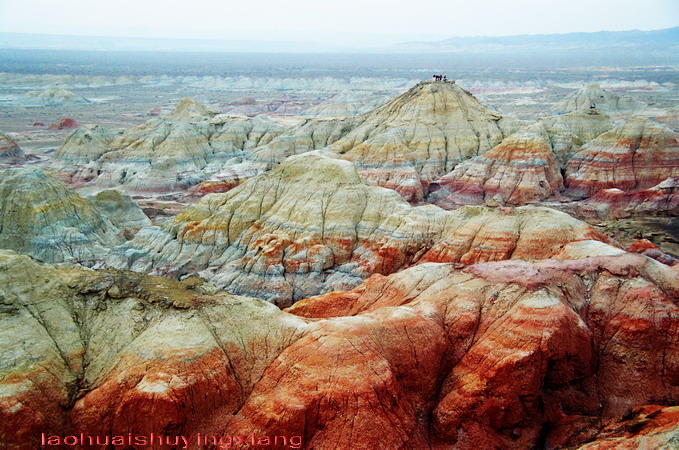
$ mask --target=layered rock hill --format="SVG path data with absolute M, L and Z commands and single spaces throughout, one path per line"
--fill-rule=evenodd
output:
M 453 209 L 466 205 L 488 204 L 493 206 L 498 205 L 523 205 L 557 197 L 564 184 L 557 159 L 552 151 L 547 132 L 541 124 L 535 124 L 519 131 L 503 140 L 501 144 L 481 155 L 461 163 L 450 173 L 442 177 L 430 185 L 427 201 L 447 209 Z
M 679 177 L 668 178 L 668 179 L 649 189 L 633 192 L 626 192 L 616 188 L 601 190 L 591 197 L 578 203 L 575 210 L 581 216 L 603 219 L 617 219 L 638 216 L 679 216 Z
M 87 198 L 95 208 L 119 230 L 122 232 L 126 240 L 131 239 L 141 228 L 152 225 L 151 221 L 137 204 L 132 199 L 128 194 L 114 189 L 110 189 L 101 191 Z
M 490 150 L 518 128 L 517 121 L 502 117 L 482 105 L 475 97 L 452 82 L 421 82 L 405 93 L 361 117 L 361 123 L 329 148 L 357 165 L 361 174 L 373 184 L 394 189 L 412 203 L 421 202 L 428 191 L 428 185 L 435 179 L 449 172 L 460 162 Z
M 17 143 L 11 138 L 4 133 L 0 132 L 0 162 L 11 162 L 18 161 L 23 159 L 25 155 L 23 151 Z
M 392 420 L 395 446 L 425 448 L 433 444 L 464 449 L 479 448 L 561 448 L 595 437 L 600 419 L 613 421 L 628 411 L 645 404 L 673 405 L 679 397 L 679 349 L 675 331 L 679 323 L 677 279 L 668 267 L 639 255 L 632 255 L 596 242 L 571 243 L 553 260 L 535 262 L 509 261 L 479 264 L 460 270 L 445 264 L 421 265 L 388 277 L 375 275 L 353 291 L 331 293 L 299 302 L 288 310 L 306 318 L 337 320 L 370 328 L 371 319 L 382 322 L 386 313 L 412 322 L 407 329 L 411 339 L 400 352 L 400 361 L 416 360 L 434 362 L 419 343 L 418 322 L 430 332 L 428 350 L 436 345 L 436 368 L 441 372 L 440 387 L 424 397 L 405 396 L 394 387 L 395 403 L 410 408 L 410 420 Z M 274 424 L 295 429 L 299 415 L 277 419 L 268 398 L 289 394 L 285 366 L 268 374 L 279 381 L 278 386 L 262 381 L 236 417 L 240 431 L 269 429 Z M 358 364 L 376 368 L 385 353 L 381 350 L 382 334 L 371 333 L 365 348 L 353 342 Z M 294 404 L 324 404 L 323 392 L 317 394 L 306 379 L 297 379 Z M 401 363 L 393 368 L 395 378 L 374 375 L 386 385 L 412 382 L 421 389 L 431 386 L 423 383 L 429 371 L 419 370 L 414 378 L 400 376 Z M 388 417 L 394 410 L 378 407 L 371 410 L 373 423 Z M 354 384 L 347 396 L 363 398 L 362 389 Z M 417 421 L 417 411 L 432 411 L 427 420 Z M 368 422 L 354 421 L 354 434 L 359 432 Z M 673 416 L 671 425 L 677 427 L 679 417 Z M 431 320 L 436 325 L 426 326 L 421 321 Z M 332 436 L 332 429 L 323 432 L 323 436 Z M 332 384 L 342 385 L 342 378 Z
M 87 104 L 91 102 L 83 97 L 78 95 L 71 91 L 65 88 L 57 86 L 52 86 L 39 91 L 34 91 L 28 92 L 21 97 L 17 102 L 20 106 L 27 106 L 50 107 L 68 105 Z
M 100 193 L 93 202 L 82 197 L 59 179 L 39 169 L 8 169 L 0 173 L 0 248 L 11 249 L 46 262 L 71 262 L 91 265 L 102 260 L 109 252 L 111 247 L 124 243 L 125 231 L 130 237 L 134 229 L 150 223 L 129 197 L 120 194 Z M 117 205 L 111 204 L 112 195 L 117 195 Z M 121 228 L 116 227 L 113 223 L 118 224 Z
M 84 125 L 74 130 L 57 149 L 54 157 L 54 161 L 57 166 L 69 169 L 89 163 L 98 159 L 105 153 L 110 151 L 111 145 L 117 134 L 117 133 L 106 127 L 99 125 Z
M 668 267 L 640 255 L 628 254 L 595 241 L 567 244 L 553 260 L 492 262 L 456 269 L 454 264 L 427 263 L 387 277 L 375 275 L 353 291 L 332 293 L 300 302 L 287 313 L 264 301 L 227 295 L 197 278 L 180 282 L 117 270 L 95 271 L 80 267 L 49 266 L 9 252 L 0 252 L 0 351 L 11 358 L 0 359 L 0 446 L 11 449 L 36 448 L 41 435 L 127 436 L 132 435 L 276 436 L 299 439 L 304 448 L 335 448 L 344 441 L 354 448 L 556 448 L 616 443 L 660 443 L 673 437 L 679 418 L 670 406 L 679 400 L 679 348 L 676 335 L 679 319 L 677 279 Z
M 551 110 L 556 113 L 565 113 L 578 110 L 587 110 L 593 106 L 607 114 L 614 115 L 621 115 L 638 113 L 643 108 L 643 104 L 627 96 L 620 96 L 610 91 L 602 89 L 599 84 L 593 84 L 584 88 L 574 91 L 559 102 L 552 106 Z
M 568 161 L 583 145 L 600 135 L 614 127 L 614 124 L 610 117 L 597 109 L 590 109 L 588 108 L 542 119 L 540 121 L 547 131 L 549 135 L 551 145 L 553 151 L 558 158 L 561 167 L 565 168 Z
M 626 121 L 617 127 L 601 135 L 583 147 L 583 149 L 572 157 L 567 166 L 566 183 L 569 194 L 577 198 L 589 197 L 603 189 L 616 188 L 626 191 L 634 191 L 650 188 L 670 177 L 679 176 L 679 135 L 668 128 L 643 117 L 636 117 Z
M 283 131 L 283 126 L 267 118 L 260 116 L 253 118 L 220 114 L 186 97 L 170 115 L 154 118 L 115 137 L 108 143 L 108 136 L 101 136 L 96 139 L 99 150 L 93 152 L 86 139 L 76 133 L 61 148 L 56 161 L 63 167 L 71 162 L 95 158 L 102 148 L 106 150 L 98 158 L 67 172 L 74 184 L 81 185 L 86 183 L 95 188 L 123 186 L 126 190 L 142 192 L 163 192 L 186 189 L 219 170 L 228 159 L 241 157 L 256 147 L 265 144 Z
M 271 169 L 289 157 L 295 155 L 321 149 L 335 142 L 348 133 L 356 124 L 355 120 L 344 118 L 320 118 L 316 119 L 308 119 L 286 131 L 266 144 L 254 150 L 239 161 L 233 160 L 233 164 L 228 164 L 221 170 L 191 190 L 190 197 L 201 197 L 208 193 L 218 193 L 227 192 L 247 179 Z
M 565 214 L 544 208 L 523 208 L 498 210 L 470 206 L 451 213 L 434 206 L 412 207 L 394 191 L 368 185 L 359 175 L 353 164 L 315 151 L 291 157 L 272 170 L 253 178 L 224 194 L 209 195 L 163 226 L 142 229 L 133 240 L 117 249 L 108 261 L 114 267 L 179 277 L 195 272 L 233 293 L 262 297 L 284 305 L 304 297 L 326 291 L 351 288 L 373 273 L 390 274 L 420 260 L 470 263 L 511 258 L 547 258 L 568 242 L 586 239 L 606 239 L 590 227 Z

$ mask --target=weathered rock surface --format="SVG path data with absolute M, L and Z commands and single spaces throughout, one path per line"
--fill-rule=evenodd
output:
M 128 198 L 119 198 L 122 209 L 116 210 L 116 205 L 104 200 L 112 195 L 104 193 L 93 203 L 82 197 L 59 179 L 38 169 L 8 169 L 0 173 L 0 248 L 11 249 L 46 262 L 73 262 L 92 265 L 107 255 L 111 247 L 123 243 L 124 232 L 116 227 L 106 216 L 110 217 L 131 234 L 131 227 L 148 223 L 142 220 L 143 213 Z M 95 205 L 106 211 L 104 215 Z
M 92 151 L 86 139 L 81 139 L 78 134 L 64 144 L 57 158 L 62 167 L 68 165 L 71 160 L 80 161 L 88 159 L 105 149 L 97 159 L 67 172 L 74 184 L 102 188 L 120 186 L 127 190 L 141 192 L 164 192 L 186 189 L 219 170 L 227 160 L 243 156 L 259 145 L 265 144 L 283 131 L 282 126 L 265 117 L 252 118 L 220 114 L 188 98 L 181 101 L 172 114 L 152 119 L 115 137 L 110 142 L 102 136 L 97 137 L 97 151 Z
M 208 193 L 220 193 L 227 192 L 247 179 L 264 172 L 270 170 L 282 162 L 288 157 L 324 148 L 335 142 L 350 131 L 355 125 L 355 120 L 342 118 L 318 118 L 316 119 L 308 119 L 286 131 L 266 144 L 252 151 L 238 162 L 234 160 L 217 173 L 191 190 L 190 197 L 201 197 Z
M 631 411 L 623 416 L 624 421 L 614 421 L 608 424 L 596 435 L 595 440 L 580 447 L 583 450 L 642 449 L 653 449 L 670 450 L 679 446 L 679 406 L 664 407 L 657 405 L 644 405 Z
M 483 153 L 500 143 L 504 137 L 514 132 L 518 127 L 516 121 L 502 117 L 482 105 L 475 97 L 452 82 L 422 82 L 405 93 L 361 117 L 361 123 L 334 144 L 329 149 L 356 163 L 361 174 L 374 184 L 394 189 L 414 204 L 424 199 L 430 182 L 450 171 L 460 162 Z
M 18 450 L 37 441 L 41 433 L 64 435 L 81 433 L 103 436 L 137 434 L 299 436 L 305 448 L 335 448 L 340 442 L 350 442 L 352 448 L 553 448 L 627 441 L 660 445 L 673 439 L 679 418 L 670 406 L 679 400 L 678 281 L 671 269 L 641 255 L 629 254 L 597 242 L 586 241 L 565 246 L 557 260 L 492 262 L 456 269 L 454 264 L 423 264 L 389 276 L 375 275 L 353 291 L 332 293 L 300 302 L 287 313 L 266 302 L 218 293 L 214 286 L 194 278 L 179 282 L 116 270 L 94 271 L 80 267 L 49 266 L 9 252 L 0 252 L 0 351 L 12 357 L 0 359 L 0 445 Z M 611 424 L 599 434 L 599 422 Z M 578 254 L 600 255 L 581 259 Z M 625 422 L 615 423 L 625 413 Z
M 544 208 L 521 208 L 496 211 L 478 207 L 469 207 L 450 213 L 433 206 L 412 207 L 393 191 L 368 185 L 359 175 L 352 163 L 327 156 L 321 152 L 310 152 L 289 158 L 274 169 L 251 179 L 226 193 L 209 195 L 163 226 L 142 229 L 133 241 L 117 249 L 108 262 L 115 267 L 175 276 L 196 273 L 234 293 L 261 297 L 283 304 L 325 291 L 351 288 L 373 273 L 390 274 L 420 260 L 475 262 L 511 258 L 547 258 L 568 242 L 585 239 L 606 239 L 589 226 L 565 214 Z
M 613 115 L 631 114 L 639 111 L 643 106 L 643 104 L 629 97 L 625 96 L 621 97 L 610 91 L 602 89 L 599 84 L 592 84 L 585 88 L 574 91 L 552 107 L 551 110 L 556 113 L 565 113 L 578 110 L 587 110 L 594 106 L 598 109 L 608 114 Z
M 23 159 L 25 155 L 19 145 L 11 138 L 4 133 L 0 132 L 0 161 L 4 162 L 8 162 L 17 161 Z
M 590 197 L 602 189 L 617 188 L 627 192 L 650 188 L 670 177 L 679 176 L 679 135 L 671 130 L 646 118 L 636 117 L 626 121 L 619 126 L 601 135 L 589 143 L 568 162 L 566 180 L 568 192 L 576 198 Z
M 552 149 L 555 154 L 558 157 L 561 168 L 565 168 L 568 161 L 583 145 L 613 128 L 614 124 L 610 117 L 597 109 L 593 110 L 588 108 L 573 111 L 565 114 L 550 117 L 539 120 L 548 132 Z
M 637 216 L 679 216 L 679 177 L 672 177 L 651 188 L 634 192 L 626 192 L 616 188 L 601 190 L 588 199 L 578 203 L 576 209 L 578 214 L 587 217 L 596 217 L 601 219 L 622 218 Z
M 104 190 L 88 198 L 94 207 L 119 230 L 121 231 L 126 239 L 130 239 L 142 228 L 153 224 L 137 204 L 136 204 L 128 194 L 111 188 L 110 190 Z
M 59 166 L 67 169 L 86 164 L 97 159 L 110 150 L 111 144 L 115 138 L 117 133 L 104 126 L 98 125 L 85 125 L 78 128 L 71 133 L 57 149 L 54 158 L 55 163 Z
M 304 322 L 263 301 L 217 294 L 217 289 L 195 279 L 180 283 L 133 273 L 116 271 L 94 271 L 80 267 L 49 266 L 6 251 L 0 251 L 0 347 L 3 357 L 0 362 L 0 447 L 12 449 L 38 448 L 41 433 L 65 435 L 70 431 L 101 437 L 129 433 L 181 434 L 185 432 L 217 433 L 216 425 L 238 410 L 266 369 L 282 351 L 304 333 Z
M 454 209 L 460 206 L 486 204 L 493 205 L 523 205 L 557 197 L 564 184 L 557 159 L 552 151 L 547 133 L 540 123 L 523 129 L 508 137 L 500 144 L 488 152 L 461 163 L 450 173 L 433 182 L 429 187 L 430 193 L 426 201 L 448 209 Z

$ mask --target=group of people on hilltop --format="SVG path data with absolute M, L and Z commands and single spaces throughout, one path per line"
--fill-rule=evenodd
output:
M 445 75 L 433 75 L 434 82 L 435 81 L 447 81 L 447 76 Z

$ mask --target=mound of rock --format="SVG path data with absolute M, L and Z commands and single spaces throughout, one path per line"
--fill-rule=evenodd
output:
M 32 91 L 25 94 L 17 101 L 22 106 L 26 106 L 49 107 L 69 105 L 87 104 L 92 102 L 63 87 L 53 86 L 40 91 Z
M 77 121 L 71 118 L 63 118 L 53 123 L 48 127 L 51 130 L 60 130 L 73 129 L 79 127 L 79 125 Z
M 417 320 L 433 320 L 436 324 L 425 329 L 438 332 L 428 336 L 430 345 L 447 345 L 438 351 L 439 370 L 445 373 L 431 416 L 430 435 L 437 444 L 459 448 L 532 448 L 539 439 L 546 448 L 561 448 L 592 437 L 601 418 L 613 421 L 630 409 L 644 404 L 673 404 L 679 394 L 679 384 L 675 377 L 678 348 L 670 330 L 679 322 L 679 309 L 675 303 L 679 286 L 670 269 L 642 256 L 628 254 L 600 243 L 572 243 L 563 250 L 563 260 L 528 262 L 510 261 L 480 264 L 460 270 L 444 264 L 424 264 L 388 277 L 376 275 L 352 291 L 331 293 L 299 302 L 288 311 L 306 317 L 368 325 L 371 319 L 381 322 L 388 313 L 413 320 L 412 331 Z M 247 429 L 256 430 L 273 418 L 269 405 L 256 399 L 275 396 L 286 383 L 281 386 L 258 385 L 257 396 L 240 411 Z M 403 362 L 408 354 L 422 362 L 425 354 L 415 339 L 400 353 Z M 598 257 L 571 260 L 572 256 L 593 245 L 603 246 Z M 405 422 L 410 426 L 401 436 L 402 442 L 417 438 L 418 423 Z M 294 390 L 296 399 L 310 399 L 302 404 L 313 404 L 314 390 Z M 287 417 L 275 422 L 293 426 Z M 348 391 L 361 398 L 360 387 Z M 546 416 L 551 421 L 548 430 L 543 429 Z M 378 419 L 389 412 L 377 410 Z M 354 343 L 357 353 L 366 351 Z M 415 447 L 423 448 L 429 445 L 418 442 Z
M 450 173 L 442 177 L 430 185 L 430 193 L 426 200 L 446 209 L 453 209 L 465 205 L 487 204 L 492 205 L 522 205 L 537 202 L 557 196 L 564 185 L 557 159 L 552 151 L 547 132 L 540 123 L 521 130 L 503 140 L 501 144 L 484 154 L 461 163 Z
M 568 163 L 566 181 L 568 192 L 576 198 L 590 197 L 602 189 L 616 188 L 626 191 L 634 191 L 650 188 L 670 177 L 679 176 L 679 135 L 668 128 L 643 117 L 636 117 L 626 121 L 619 126 L 601 135 L 583 147 L 581 151 L 574 155 Z
M 601 190 L 588 199 L 578 203 L 576 209 L 578 214 L 587 217 L 593 217 L 601 219 L 622 218 L 637 216 L 679 216 L 679 177 L 672 177 L 649 189 L 633 192 L 626 192 L 616 188 Z
M 626 96 L 620 96 L 610 91 L 602 89 L 599 84 L 593 84 L 584 88 L 574 91 L 559 102 L 552 106 L 551 110 L 556 113 L 565 113 L 578 110 L 587 110 L 593 107 L 611 115 L 616 115 L 633 114 L 643 108 L 644 104 Z
M 154 118 L 113 138 L 111 142 L 103 129 L 95 138 L 97 151 L 92 151 L 88 141 L 76 133 L 60 150 L 56 161 L 63 167 L 68 166 L 70 161 L 80 161 L 101 155 L 87 164 L 66 171 L 75 185 L 88 184 L 93 188 L 122 187 L 127 190 L 139 192 L 166 192 L 185 189 L 203 180 L 219 170 L 227 160 L 244 156 L 256 147 L 267 143 L 283 131 L 283 126 L 263 116 L 252 118 L 218 113 L 188 98 L 181 101 L 171 115 Z M 84 133 L 92 135 L 94 130 L 85 130 Z
M 108 262 L 115 267 L 180 277 L 195 273 L 234 293 L 256 296 L 283 304 L 325 291 L 351 288 L 373 273 L 390 274 L 420 260 L 470 263 L 510 258 L 546 258 L 568 242 L 585 239 L 605 239 L 587 225 L 561 213 L 544 208 L 521 208 L 498 211 L 477 207 L 467 207 L 450 214 L 434 206 L 412 207 L 392 190 L 371 186 L 364 182 L 352 163 L 327 156 L 320 152 L 310 152 L 289 158 L 272 170 L 248 180 L 224 194 L 209 195 L 163 226 L 142 229 L 133 241 L 117 249 Z
M 125 239 L 130 239 L 142 228 L 153 224 L 150 220 L 128 194 L 114 189 L 104 190 L 88 198 L 94 207 L 119 230 L 123 233 Z
M 111 144 L 117 134 L 108 128 L 100 125 L 84 125 L 73 131 L 56 150 L 54 160 L 57 165 L 66 169 L 86 164 L 97 159 L 110 150 Z
M 263 172 L 270 170 L 288 157 L 324 148 L 337 141 L 351 130 L 356 125 L 356 120 L 340 118 L 319 118 L 315 119 L 308 119 L 286 131 L 266 144 L 256 149 L 250 154 L 245 156 L 239 163 L 229 164 L 195 188 L 191 190 L 190 197 L 200 197 L 208 193 L 226 192 L 238 185 L 245 180 Z
M 204 436 L 280 436 L 303 448 L 329 448 L 350 439 L 352 448 L 561 448 L 588 445 L 641 442 L 654 448 L 671 438 L 679 420 L 671 406 L 679 401 L 679 352 L 674 331 L 679 327 L 679 285 L 671 269 L 641 255 L 629 254 L 597 242 L 586 241 L 565 246 L 555 260 L 491 262 L 457 269 L 451 264 L 423 264 L 389 276 L 375 275 L 353 291 L 332 293 L 302 301 L 285 313 L 263 301 L 228 295 L 193 277 L 180 282 L 117 270 L 94 271 L 79 267 L 49 266 L 9 252 L 0 252 L 0 290 L 4 311 L 0 318 L 0 344 L 3 354 L 13 356 L 0 366 L 0 445 L 16 449 L 42 435 L 79 435 L 82 430 L 93 436 L 163 435 Z
M 121 224 L 135 219 L 139 225 L 145 225 L 139 214 L 144 215 L 128 198 L 124 208 L 117 210 L 111 205 L 103 205 L 101 199 L 94 203 L 82 197 L 56 177 L 47 174 L 39 169 L 10 169 L 0 172 L 0 248 L 9 249 L 29 255 L 39 260 L 49 262 L 72 262 L 90 265 L 100 261 L 107 255 L 111 247 L 124 243 L 123 232 L 112 223 L 109 217 Z M 106 214 L 102 214 L 95 204 L 106 210 Z
M 541 119 L 540 121 L 548 132 L 551 145 L 553 151 L 558 158 L 561 167 L 565 168 L 568 161 L 583 145 L 613 128 L 614 124 L 610 117 L 597 109 L 590 109 L 588 108 L 574 111 L 564 114 Z
M 19 145 L 11 138 L 4 133 L 0 132 L 0 162 L 11 162 L 23 159 L 25 155 Z
M 481 154 L 494 147 L 518 128 L 516 121 L 504 118 L 485 107 L 470 93 L 462 89 L 453 82 L 422 82 L 405 93 L 361 117 L 361 123 L 329 148 L 357 165 L 361 174 L 374 184 L 394 189 L 414 204 L 422 201 L 428 190 L 429 183 L 452 170 L 459 162 Z

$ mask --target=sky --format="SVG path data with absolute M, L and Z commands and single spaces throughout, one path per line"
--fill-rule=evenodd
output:
M 237 0 L 0 0 L 0 32 L 12 32 L 77 35 L 207 39 L 300 41 L 365 47 L 385 45 L 412 40 L 427 41 L 459 36 L 491 36 L 589 31 L 650 30 L 679 26 L 679 0 L 432 0 Z

